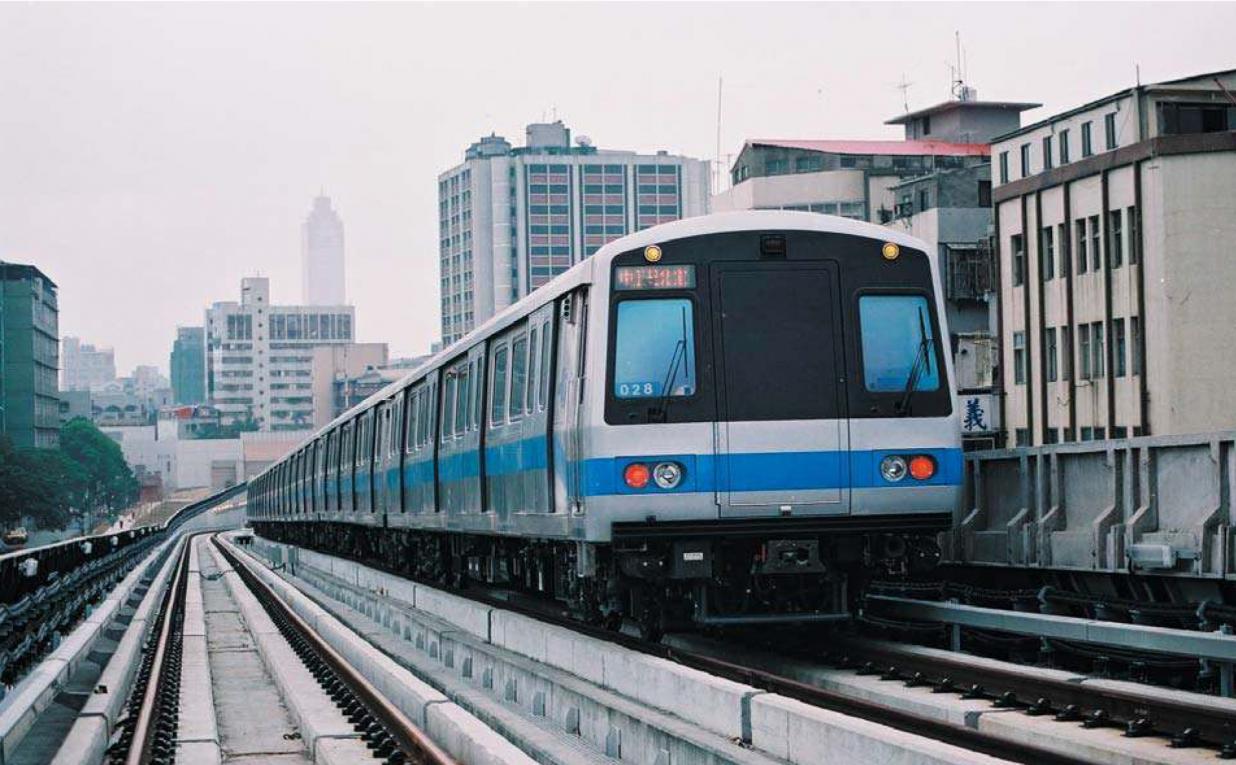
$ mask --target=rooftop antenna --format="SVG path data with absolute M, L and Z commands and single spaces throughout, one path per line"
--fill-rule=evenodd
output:
M 908 98 L 908 90 L 914 84 L 911 82 L 906 80 L 905 74 L 902 72 L 901 80 L 893 86 L 901 91 L 903 102 L 904 112 L 909 113 Z
M 965 86 L 963 69 L 962 64 L 962 57 L 959 31 L 955 31 L 956 62 L 955 67 L 950 67 L 953 73 L 952 88 L 952 93 L 955 98 L 959 100 L 964 100 Z
M 718 80 L 717 103 L 716 136 L 716 159 L 714 169 L 714 193 L 720 193 L 721 189 L 722 169 L 721 162 L 722 140 L 722 97 L 723 79 L 719 75 Z

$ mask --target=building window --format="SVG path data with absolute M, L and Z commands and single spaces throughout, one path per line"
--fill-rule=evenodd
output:
M 1094 215 L 1089 217 L 1090 235 L 1090 245 L 1092 268 L 1096 272 L 1102 269 L 1100 230 L 1100 220 L 1098 215 Z
M 999 154 L 999 177 L 1002 184 L 1009 183 L 1008 154 L 1007 150 Z
M 1080 365 L 1080 375 L 1078 379 L 1087 380 L 1092 378 L 1091 361 L 1090 325 L 1083 324 L 1078 327 L 1078 345 Z
M 928 210 L 930 198 L 929 192 L 926 188 L 919 191 L 919 210 L 924 211 Z
M 1047 379 L 1050 383 L 1057 381 L 1058 375 L 1057 332 L 1055 328 L 1046 328 L 1044 342 L 1045 350 L 1045 366 Z
M 1025 178 L 1030 176 L 1030 143 L 1020 145 L 1020 167 L 1021 177 Z
M 1092 144 L 1092 123 L 1088 121 L 1081 125 L 1081 140 L 1082 144 L 1081 151 L 1083 158 L 1093 155 Z
M 1015 431 L 1015 445 L 1021 447 L 1030 446 L 1029 430 L 1025 428 L 1017 428 Z
M 1109 254 L 1111 266 L 1114 269 L 1123 266 L 1123 245 L 1122 214 L 1122 210 L 1114 210 L 1109 212 L 1110 237 Z
M 1012 262 L 1012 270 L 1013 286 L 1020 286 L 1024 283 L 1025 277 L 1025 256 L 1024 239 L 1022 235 L 1018 234 L 1011 237 Z
M 978 206 L 984 208 L 991 207 L 992 203 L 991 192 L 992 187 L 990 180 L 980 180 L 978 183 Z
M 931 135 L 931 119 L 929 115 L 923 117 L 921 121 L 922 127 L 922 135 Z
M 1116 132 L 1116 113 L 1105 114 L 1105 144 L 1107 150 L 1113 150 L 1117 147 Z
M 1130 338 L 1132 346 L 1131 353 L 1131 374 L 1138 375 L 1142 373 L 1142 334 L 1140 321 L 1139 317 L 1130 317 Z
M 1082 426 L 1081 431 L 1081 436 L 1080 440 L 1084 442 L 1094 440 L 1094 429 L 1091 427 Z
M 1122 377 L 1126 376 L 1126 346 L 1125 323 L 1124 318 L 1113 320 L 1114 365 L 1115 367 L 1114 372 L 1116 377 Z
M 1055 444 L 1059 443 L 1059 428 L 1050 428 L 1046 431 L 1045 438 L 1045 444 Z
M 1070 380 L 1072 376 L 1073 355 L 1072 328 L 1068 326 L 1062 326 L 1060 329 L 1060 379 L 1066 381 Z
M 1104 376 L 1104 353 L 1103 349 L 1104 335 L 1103 322 L 1095 322 L 1091 324 L 1091 347 L 1093 356 L 1091 365 L 1092 369 L 1092 376 L 1095 378 L 1100 378 Z
M 1135 206 L 1128 206 L 1126 213 L 1126 220 L 1129 244 L 1128 253 L 1128 263 L 1135 266 L 1138 262 L 1138 246 L 1136 212 Z
M 1159 114 L 1159 134 L 1191 134 L 1217 132 L 1236 130 L 1236 107 L 1220 104 L 1197 104 L 1170 102 L 1160 102 L 1158 106 Z
M 788 173 L 788 161 L 784 159 L 767 159 L 765 165 L 765 171 L 767 175 L 776 175 Z
M 1053 165 L 1052 144 L 1052 135 L 1043 136 L 1042 143 L 1043 169 L 1046 170 L 1051 169 Z
M 1068 231 L 1067 224 L 1063 223 L 1058 225 L 1056 239 L 1060 249 L 1060 267 L 1059 272 L 1062 277 L 1067 276 L 1071 270 L 1071 262 L 1068 244 Z
M 1020 385 L 1026 383 L 1026 361 L 1025 332 L 1013 332 L 1013 339 L 1014 371 L 1014 383 Z
M 1069 150 L 1069 130 L 1065 129 L 1059 132 L 1058 137 L 1059 162 L 1062 166 L 1070 162 Z
M 1085 219 L 1079 219 L 1075 222 L 1076 234 L 1077 273 L 1080 274 L 1086 273 L 1088 269 L 1087 250 L 1086 227 Z
M 1040 249 L 1040 273 L 1042 281 L 1049 281 L 1055 277 L 1055 260 L 1054 231 L 1051 226 L 1041 228 Z

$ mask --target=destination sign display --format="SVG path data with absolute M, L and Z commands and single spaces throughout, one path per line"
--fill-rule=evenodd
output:
M 695 265 L 647 265 L 645 266 L 620 266 L 615 269 L 615 290 L 693 289 L 696 285 Z

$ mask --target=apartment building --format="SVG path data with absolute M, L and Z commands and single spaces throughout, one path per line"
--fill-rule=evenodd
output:
M 1236 69 L 1131 87 L 993 139 L 993 197 L 999 270 L 1002 403 L 1007 445 L 1031 445 L 1154 434 L 1181 434 L 1236 428 L 1236 354 L 1229 352 L 1231 327 L 1236 324 L 1236 261 L 1226 252 L 1236 230 Z

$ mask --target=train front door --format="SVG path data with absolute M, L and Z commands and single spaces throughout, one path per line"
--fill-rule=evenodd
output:
M 712 293 L 718 406 L 715 474 L 720 517 L 835 515 L 849 513 L 848 431 L 843 416 L 841 394 L 844 388 L 837 268 L 832 262 L 763 261 L 713 264 Z

